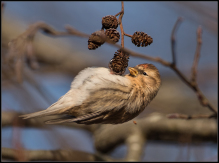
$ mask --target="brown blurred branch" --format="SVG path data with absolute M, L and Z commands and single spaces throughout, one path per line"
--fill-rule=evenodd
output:
M 208 114 L 204 115 L 205 114 L 201 115 L 190 115 L 192 116 L 189 115 L 177 113 L 171 113 L 173 114 L 168 114 L 167 116 L 168 118 L 172 118 L 187 119 L 193 119 L 208 118 L 217 118 L 217 114 L 213 114 L 209 115 Z
M 132 160 L 139 161 L 145 144 L 146 140 L 165 140 L 178 141 L 182 135 L 188 135 L 192 138 L 187 141 L 197 142 L 198 141 L 210 141 L 217 142 L 217 124 L 215 119 L 198 119 L 187 121 L 183 119 L 171 119 L 167 118 L 164 114 L 157 113 L 153 113 L 148 116 L 141 119 L 136 119 L 137 123 L 135 124 L 131 121 L 123 124 L 115 125 L 81 125 L 73 123 L 60 124 L 60 125 L 68 127 L 84 129 L 93 133 L 94 133 L 94 137 L 96 149 L 101 152 L 104 153 L 108 152 L 112 150 L 117 146 L 122 143 L 126 144 L 128 148 L 128 152 L 125 159 L 130 161 Z M 41 128 L 52 127 L 49 125 L 45 125 L 44 122 L 47 118 L 39 118 L 24 120 L 17 117 L 21 114 L 14 112 L 7 112 L 3 111 L 2 114 L 2 127 L 12 126 L 12 121 L 17 118 L 17 121 L 22 124 L 23 127 L 37 127 Z M 111 134 L 114 133 L 114 136 Z
M 27 127 L 42 128 L 46 128 L 51 126 L 49 125 L 45 125 L 44 121 L 48 120 L 47 117 L 37 118 L 24 120 L 18 116 L 22 115 L 22 113 L 20 113 L 13 111 L 3 111 L 2 114 L 2 127 L 8 127 L 13 125 L 13 121 L 16 119 L 18 123 L 18 124 L 22 124 L 23 127 Z M 98 124 L 92 125 L 87 125 L 72 123 L 68 123 L 64 124 L 59 124 L 62 126 L 70 127 L 74 128 L 78 128 L 86 130 L 90 132 L 94 132 L 99 126 Z
M 126 156 L 125 161 L 141 161 L 142 154 L 143 154 L 146 142 L 146 139 L 141 130 L 142 129 L 138 127 L 134 127 L 136 128 L 133 128 L 132 134 L 128 135 L 125 141 L 125 144 L 127 144 L 127 150 L 128 148 Z
M 158 113 L 153 113 L 145 118 L 137 120 L 137 126 L 132 121 L 119 125 L 103 125 L 96 131 L 94 136 L 96 149 L 104 153 L 110 152 L 113 149 L 119 144 L 123 143 L 127 143 L 127 139 L 134 133 L 136 132 L 136 128 L 138 128 L 144 136 L 144 140 L 174 140 L 179 141 L 184 134 L 190 137 L 187 141 L 195 142 L 204 141 L 202 140 L 208 141 L 212 141 L 217 142 L 217 123 L 215 119 L 197 119 L 188 121 L 183 119 L 172 119 L 166 118 L 166 116 L 162 114 Z M 140 143 L 137 143 L 139 147 L 140 149 Z M 110 134 L 114 132 L 113 136 Z
M 23 150 L 26 160 L 31 161 L 111 161 L 113 160 L 105 156 L 98 154 L 91 154 L 86 152 L 74 150 Z M 6 148 L 2 147 L 2 159 L 17 160 L 17 155 L 15 154 L 19 151 L 15 149 Z

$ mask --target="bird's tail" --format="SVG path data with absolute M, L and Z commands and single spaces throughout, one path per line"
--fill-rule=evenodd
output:
M 47 110 L 40 111 L 33 113 L 31 113 L 19 116 L 20 117 L 22 117 L 24 119 L 32 118 L 36 117 L 40 117 L 44 116 L 53 115 L 57 114 L 59 112 L 56 110 L 49 110 L 45 109 Z
M 59 98 L 60 99 L 45 110 L 33 113 L 23 115 L 19 116 L 24 118 L 22 119 L 25 119 L 37 117 L 48 116 L 52 115 L 61 114 L 65 112 L 69 109 L 73 107 L 74 105 L 73 101 L 71 97 L 71 91 L 67 92 L 66 94 Z
M 60 114 L 64 113 L 64 112 L 72 107 L 71 103 L 68 102 L 64 104 L 60 100 L 58 101 L 57 102 L 53 104 L 45 110 L 36 112 L 35 113 L 31 113 L 19 116 L 19 117 L 23 117 L 21 118 L 25 119 L 37 117 L 40 117 L 53 115 Z

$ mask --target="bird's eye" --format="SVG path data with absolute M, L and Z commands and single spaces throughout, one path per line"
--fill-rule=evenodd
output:
M 145 72 L 143 72 L 143 75 L 147 75 L 147 73 Z

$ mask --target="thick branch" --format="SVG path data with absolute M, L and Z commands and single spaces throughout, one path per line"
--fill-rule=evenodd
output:
M 189 115 L 177 113 L 173 113 L 166 116 L 169 118 L 173 118 L 186 119 L 194 119 L 209 118 L 215 118 L 218 116 L 216 114 L 212 114 L 210 115 L 206 114 L 196 115 L 190 115 L 192 116 Z
M 145 118 L 136 120 L 138 124 L 133 124 L 132 121 L 119 125 L 103 125 L 95 131 L 94 137 L 95 141 L 95 146 L 98 151 L 105 153 L 109 152 L 113 149 L 120 144 L 125 142 L 129 136 L 131 136 L 136 127 L 139 127 L 145 139 L 150 140 L 164 140 L 179 141 L 184 134 L 190 137 L 187 141 L 196 142 L 203 141 L 210 141 L 217 142 L 217 123 L 215 119 L 197 119 L 188 121 L 181 119 L 168 119 L 165 115 L 158 113 L 154 113 Z M 113 137 L 111 133 L 115 133 Z
M 205 139 L 206 135 L 212 135 L 212 136 L 216 138 L 216 131 L 217 131 L 214 125 L 217 125 L 213 123 L 215 123 L 215 119 L 199 119 L 188 121 L 181 120 L 167 119 L 165 115 L 157 113 L 154 113 L 150 115 L 149 116 L 142 119 L 138 119 L 136 124 L 135 124 L 131 121 L 123 124 L 117 125 L 85 125 L 73 123 L 60 124 L 60 125 L 65 126 L 76 128 L 79 128 L 87 130 L 91 132 L 96 132 L 94 133 L 98 135 L 100 131 L 102 134 L 102 131 L 109 132 L 112 130 L 111 132 L 119 133 L 118 134 L 116 140 L 119 140 L 120 135 L 121 133 L 121 139 L 126 140 L 123 138 L 127 137 L 123 134 L 126 133 L 126 135 L 132 135 L 132 134 L 137 132 L 136 127 L 140 127 L 141 132 L 142 131 L 150 129 L 153 129 L 155 126 L 158 130 L 155 129 L 153 132 L 159 132 L 159 128 L 165 127 L 161 130 L 169 129 L 166 132 L 167 136 L 169 134 L 168 132 L 180 131 L 181 133 L 186 132 L 185 128 L 196 128 L 197 130 L 198 131 L 193 131 L 191 132 L 195 132 L 199 131 L 201 135 L 199 136 L 204 138 Z M 22 124 L 23 127 L 37 127 L 41 128 L 48 127 L 51 125 L 45 125 L 43 121 L 48 120 L 46 117 L 29 119 L 24 120 L 18 117 L 18 116 L 22 115 L 20 113 L 3 111 L 2 114 L 2 127 L 12 126 L 13 124 L 13 120 L 18 118 L 18 124 Z M 170 125 L 171 126 L 177 127 L 173 130 L 169 130 Z M 197 128 L 195 126 L 199 124 L 198 123 L 203 124 Z M 159 120 L 155 121 L 149 121 L 154 118 Z M 201 130 L 206 127 L 206 128 L 210 130 Z M 107 137 L 111 137 L 110 133 Z M 135 127 L 132 131 L 131 128 L 133 127 Z M 174 141 L 177 138 L 173 138 Z M 180 125 L 182 122 L 183 126 Z M 129 127 L 131 127 L 130 129 L 129 131 Z M 115 127 L 118 126 L 120 127 Z
M 143 148 L 146 139 L 149 140 L 166 140 L 179 141 L 182 135 L 186 135 L 190 137 L 188 141 L 196 142 L 199 141 L 217 141 L 217 124 L 215 119 L 203 119 L 201 120 L 199 119 L 187 121 L 179 119 L 170 119 L 165 117 L 165 115 L 158 113 L 154 113 L 142 119 L 136 119 L 137 123 L 135 124 L 131 121 L 123 124 L 117 125 L 81 125 L 73 123 L 60 124 L 63 126 L 85 129 L 94 133 L 94 137 L 96 149 L 101 153 L 105 153 L 110 151 L 120 144 L 125 143 L 128 147 L 128 153 L 124 160 L 140 161 L 141 156 L 142 151 L 143 153 Z M 27 120 L 23 120 L 17 117 L 20 114 L 12 112 L 2 112 L 2 127 L 11 126 L 13 125 L 13 120 L 16 119 L 19 123 L 16 124 L 22 124 L 22 127 L 40 127 L 44 128 L 46 127 L 50 127 L 50 125 L 45 125 L 43 122 L 47 119 L 43 118 L 38 118 Z M 115 133 L 113 137 L 111 133 Z
M 110 159 L 106 159 L 107 157 L 102 156 L 99 154 L 92 154 L 85 152 L 74 150 L 25 150 L 21 152 L 23 152 L 25 156 L 25 160 L 32 161 L 111 161 Z M 18 150 L 7 148 L 2 147 L 2 159 L 17 160 L 17 155 L 15 154 L 19 151 Z
M 133 127 L 133 133 L 128 136 L 126 140 L 125 144 L 127 144 L 127 148 L 128 148 L 127 154 L 125 160 L 128 161 L 141 161 L 142 154 L 144 153 L 145 144 L 146 140 L 143 134 L 142 133 L 141 129 L 139 127 L 135 127 L 134 129 Z
M 8 127 L 13 125 L 13 122 L 15 119 L 19 122 L 16 124 L 22 124 L 22 127 L 26 127 L 43 128 L 50 127 L 50 125 L 47 125 L 43 122 L 49 119 L 46 117 L 36 118 L 30 119 L 26 119 L 24 120 L 18 116 L 23 115 L 20 113 L 8 111 L 3 111 L 2 114 L 2 127 Z M 94 125 L 87 125 L 72 123 L 67 123 L 65 124 L 59 124 L 62 126 L 70 127 L 74 128 L 78 128 L 83 129 L 88 131 L 93 132 L 100 126 L 96 124 Z

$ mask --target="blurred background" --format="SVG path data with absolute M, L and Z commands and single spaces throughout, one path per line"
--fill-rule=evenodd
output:
M 197 43 L 197 36 L 196 31 L 200 24 L 203 30 L 202 39 L 201 55 L 198 66 L 197 81 L 201 90 L 204 94 L 214 106 L 218 106 L 218 6 L 218 2 L 205 2 L 124 2 L 124 15 L 122 21 L 125 33 L 132 35 L 136 31 L 142 31 L 153 37 L 153 42 L 150 46 L 144 47 L 137 47 L 131 43 L 130 37 L 125 37 L 125 47 L 137 52 L 154 57 L 158 57 L 171 62 L 171 43 L 170 38 L 173 27 L 178 17 L 181 16 L 185 19 L 180 25 L 176 33 L 176 42 L 177 66 L 189 79 L 190 75 Z M 40 64 L 40 68 L 36 70 L 32 70 L 24 65 L 25 73 L 22 85 L 17 83 L 11 77 L 3 74 L 10 74 L 7 65 L 2 64 L 2 112 L 9 111 L 15 111 L 21 113 L 30 113 L 36 111 L 45 109 L 55 102 L 69 90 L 72 81 L 79 71 L 87 67 L 93 66 L 98 67 L 100 66 L 107 67 L 114 54 L 117 50 L 115 47 L 105 44 L 95 50 L 88 50 L 87 45 L 87 39 L 73 36 L 53 37 L 38 32 L 34 40 L 34 50 L 37 59 Z M 110 15 L 114 15 L 121 11 L 121 2 L 4 2 L 5 4 L 2 14 L 2 55 L 7 53 L 7 46 L 8 42 L 20 35 L 33 23 L 43 21 L 58 31 L 65 31 L 64 26 L 68 24 L 80 31 L 89 34 L 101 29 L 101 21 L 103 16 Z M 49 129 L 31 128 L 18 128 L 13 126 L 2 127 L 2 147 L 13 148 L 17 147 L 17 141 L 21 143 L 22 148 L 34 150 L 66 149 L 66 148 L 84 151 L 90 153 L 95 153 L 94 141 L 91 133 L 80 129 L 68 128 L 57 126 L 53 126 Z M 184 83 L 179 78 L 172 70 L 157 63 L 137 58 L 131 56 L 129 60 L 129 66 L 134 66 L 138 64 L 151 62 L 159 69 L 162 80 L 162 85 L 158 94 L 151 104 L 135 119 L 145 117 L 149 114 L 155 112 L 167 114 L 176 112 L 190 115 L 195 114 L 200 114 L 211 113 L 208 109 L 201 106 L 195 93 Z M 148 141 L 142 157 L 142 161 L 217 161 L 217 143 L 205 142 L 197 144 L 188 143 L 157 141 Z M 127 150 L 126 145 L 120 145 L 109 155 L 115 158 L 123 158 Z M 119 26 L 117 29 L 120 32 Z

